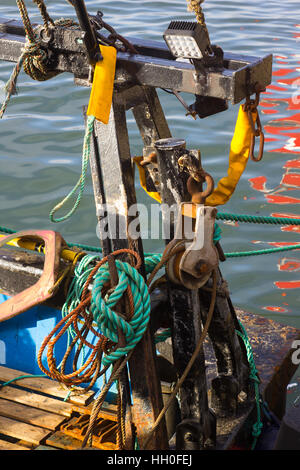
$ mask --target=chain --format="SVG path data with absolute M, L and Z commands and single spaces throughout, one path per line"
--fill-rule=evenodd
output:
M 131 42 L 118 33 L 114 28 L 103 20 L 103 12 L 99 11 L 98 10 L 97 15 L 89 15 L 90 21 L 95 30 L 97 38 L 103 43 L 107 45 L 115 47 L 118 50 L 125 51 L 129 51 L 130 53 L 137 54 L 137 51 Z M 98 31 L 103 28 L 106 29 L 110 33 L 108 37 L 104 36 Z M 122 45 L 121 48 L 117 43 L 118 40 Z
M 181 171 L 186 171 L 189 175 L 187 182 L 187 189 L 192 198 L 192 202 L 196 204 L 201 204 L 205 203 L 205 199 L 213 192 L 214 186 L 214 181 L 212 177 L 206 172 L 203 169 L 199 163 L 200 161 L 200 150 L 199 153 L 199 161 L 195 156 L 190 153 L 186 153 L 180 156 L 178 160 L 178 165 Z M 202 186 L 205 181 L 207 186 L 204 192 Z
M 193 179 L 200 183 L 203 183 L 205 179 L 205 173 L 203 169 L 199 166 L 199 162 L 196 157 L 195 157 L 191 154 L 186 153 L 181 156 L 180 156 L 178 160 L 178 164 L 180 171 L 186 171 L 189 175 L 193 177 Z M 200 150 L 199 153 L 200 155 Z
M 188 10 L 194 12 L 196 16 L 196 21 L 202 26 L 205 31 L 207 35 L 209 46 L 210 52 L 212 52 L 210 39 L 207 27 L 203 10 L 201 6 L 202 3 L 204 3 L 204 0 L 187 0 L 188 6 Z
M 249 155 L 252 160 L 256 162 L 260 161 L 263 157 L 264 145 L 264 134 L 259 115 L 257 108 L 259 104 L 260 94 L 262 90 L 261 86 L 257 82 L 256 87 L 256 94 L 255 99 L 250 99 L 249 94 L 246 98 L 246 102 L 243 106 L 244 111 L 247 112 L 248 117 L 252 132 L 249 151 Z M 256 136 L 260 138 L 258 155 L 257 158 L 254 154 L 255 144 L 255 140 Z M 257 113 L 256 122 L 253 121 L 253 113 Z

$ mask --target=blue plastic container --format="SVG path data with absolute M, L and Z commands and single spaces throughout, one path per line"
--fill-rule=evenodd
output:
M 37 355 L 42 343 L 44 339 L 50 332 L 61 318 L 61 312 L 57 310 L 41 305 L 39 305 L 6 321 L 0 323 L 0 336 L 1 346 L 0 363 L 6 367 L 23 371 L 29 374 L 42 374 L 37 362 Z M 66 345 L 66 341 L 62 341 L 58 351 L 57 350 L 58 358 L 62 355 Z M 4 294 L 0 294 L 0 304 L 10 297 Z
M 0 323 L 0 364 L 9 368 L 18 370 L 28 374 L 39 375 L 43 374 L 38 365 L 37 358 L 40 348 L 44 339 L 52 330 L 62 317 L 61 311 L 43 305 L 39 305 L 25 312 L 20 314 L 15 317 Z M 67 346 L 67 334 L 64 334 L 55 347 L 55 356 L 57 367 L 65 354 Z M 103 379 L 101 376 L 96 382 L 93 388 L 96 391 L 100 390 L 103 383 Z M 109 401 L 114 401 L 113 397 L 116 390 L 115 384 L 110 388 Z M 67 362 L 66 373 L 72 372 L 71 362 L 73 358 L 71 355 Z M 0 304 L 10 297 L 4 294 L 0 294 Z M 43 365 L 47 368 L 45 351 L 42 358 Z M 88 339 L 92 344 L 96 339 L 88 336 Z M 83 384 L 79 386 L 85 387 L 89 384 Z M 80 358 L 77 364 L 81 365 Z M 88 354 L 87 349 L 84 353 Z

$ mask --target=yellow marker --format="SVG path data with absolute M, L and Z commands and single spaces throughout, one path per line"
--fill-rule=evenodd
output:
M 244 111 L 242 105 L 240 107 L 234 133 L 231 143 L 229 158 L 229 165 L 227 175 L 221 179 L 212 194 L 206 198 L 205 204 L 211 206 L 223 205 L 229 200 L 235 190 L 238 183 L 246 167 L 249 157 L 249 153 L 252 130 L 248 117 L 247 112 Z M 253 122 L 256 122 L 257 112 L 252 113 L 253 118 Z
M 161 198 L 159 192 L 152 192 L 147 190 L 146 185 L 146 176 L 144 167 L 141 164 L 140 166 L 140 162 L 144 159 L 143 158 L 142 156 L 136 156 L 138 157 L 134 157 L 133 160 L 137 166 L 139 172 L 140 182 L 140 183 L 142 187 L 147 193 L 147 194 L 158 202 L 161 203 Z
M 242 105 L 240 107 L 234 133 L 231 143 L 229 158 L 229 165 L 227 175 L 221 179 L 212 194 L 206 198 L 205 204 L 211 206 L 216 206 L 225 204 L 230 198 L 235 190 L 240 178 L 246 167 L 249 157 L 249 153 L 252 130 L 248 117 L 247 112 L 244 111 Z M 161 203 L 161 198 L 159 192 L 149 192 L 146 188 L 146 179 L 144 167 L 139 164 L 143 157 L 135 157 L 133 160 L 138 167 L 140 179 L 140 184 L 150 197 Z M 195 217 L 195 207 L 191 204 L 187 204 L 183 206 L 183 214 L 190 217 Z M 256 122 L 257 112 L 252 113 L 253 118 L 253 122 Z
M 109 121 L 109 117 L 112 101 L 114 82 L 116 63 L 116 58 L 117 52 L 114 47 L 101 45 L 100 48 L 103 59 L 102 61 L 96 63 L 94 73 L 93 83 L 87 112 L 87 115 L 91 115 L 106 125 Z
M 21 238 L 16 238 L 12 240 L 11 240 L 7 243 L 8 245 L 26 249 L 32 251 L 38 251 L 42 253 L 44 253 L 44 246 L 39 243 L 39 242 L 33 240 Z M 61 258 L 62 258 L 66 261 L 70 261 L 72 262 L 78 254 L 78 252 L 72 250 L 64 247 L 61 253 Z M 6 236 L 8 235 L 0 235 L 0 240 Z M 41 249 L 38 247 L 42 247 Z

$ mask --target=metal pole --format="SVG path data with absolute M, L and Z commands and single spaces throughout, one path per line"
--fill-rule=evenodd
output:
M 74 6 L 79 23 L 80 27 L 84 33 L 83 39 L 88 53 L 90 64 L 93 65 L 97 62 L 103 59 L 100 51 L 95 33 L 92 27 L 90 22 L 88 13 L 85 4 L 84 0 L 74 0 L 73 5 Z

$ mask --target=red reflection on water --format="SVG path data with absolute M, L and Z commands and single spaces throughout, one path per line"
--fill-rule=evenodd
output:
M 300 226 L 294 225 L 289 225 L 285 226 L 282 226 L 281 229 L 282 232 L 295 232 L 300 233 Z M 274 217 L 280 217 L 300 219 L 300 215 L 296 214 L 289 214 L 275 213 L 270 214 Z
M 287 272 L 295 271 L 299 271 L 300 269 L 300 261 L 299 259 L 291 258 L 283 258 L 279 261 L 278 266 L 278 270 L 281 271 L 289 271 Z
M 271 84 L 267 87 L 267 91 L 264 94 L 264 95 L 269 94 L 273 94 L 269 91 L 271 90 L 278 91 L 283 91 L 288 89 L 285 87 L 280 86 L 272 84 Z
M 276 281 L 274 284 L 277 288 L 282 289 L 299 289 L 300 287 L 300 280 L 298 281 Z
M 291 160 L 289 160 L 284 164 L 283 168 L 299 168 L 300 170 L 300 157 L 299 159 Z
M 275 55 L 275 70 L 273 74 L 273 82 L 262 95 L 260 104 L 262 114 L 269 116 L 269 121 L 264 127 L 268 150 L 264 150 L 271 154 L 280 153 L 283 160 L 287 154 L 295 156 L 283 162 L 283 174 L 278 184 L 270 183 L 270 178 L 262 175 L 248 179 L 252 189 L 263 194 L 267 203 L 287 206 L 292 204 L 298 206 L 300 202 L 300 103 L 300 70 L 298 63 L 294 66 L 296 60 L 300 55 L 294 53 L 289 56 Z M 295 250 L 292 257 L 283 256 L 277 263 L 277 270 L 284 274 L 300 272 L 300 258 L 296 258 L 300 250 Z M 292 280 L 290 281 L 277 281 L 273 284 L 279 289 L 300 289 L 300 280 Z M 254 240 L 253 244 L 266 244 L 270 246 L 279 247 L 294 245 L 300 242 L 294 241 L 271 242 Z M 275 217 L 295 218 L 300 219 L 299 213 L 283 212 L 278 211 L 270 214 Z M 300 226 L 289 225 L 280 227 L 283 233 L 300 233 Z M 283 306 L 264 306 L 264 310 L 283 313 L 287 311 Z M 299 31 L 293 34 L 296 39 L 300 37 Z M 294 25 L 299 29 L 300 25 Z M 281 295 L 287 296 L 286 292 Z
M 300 199 L 286 196 L 267 195 L 266 198 L 268 203 L 285 204 L 298 204 L 300 203 Z
M 263 308 L 263 309 L 269 311 L 273 312 L 286 313 L 288 310 L 285 308 L 277 306 L 266 306 L 264 307 Z
M 276 71 L 273 71 L 273 76 L 284 76 L 294 72 L 296 70 L 292 69 L 287 69 L 283 68 Z M 278 61 L 277 62 L 278 64 Z

